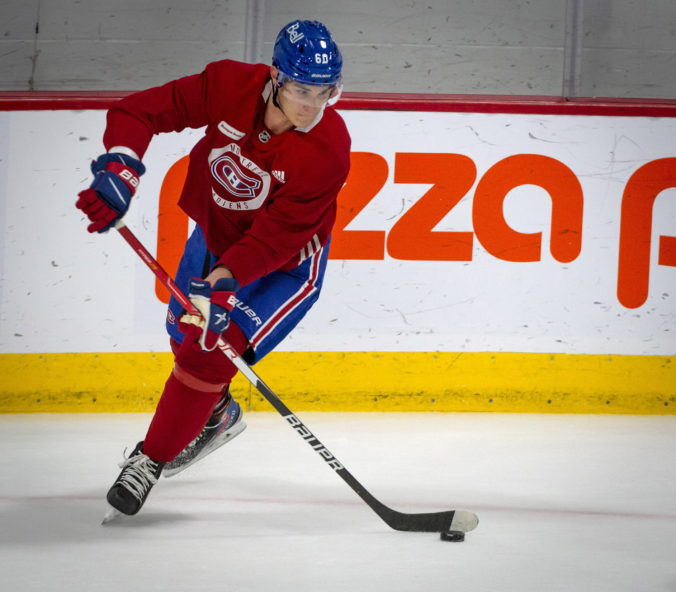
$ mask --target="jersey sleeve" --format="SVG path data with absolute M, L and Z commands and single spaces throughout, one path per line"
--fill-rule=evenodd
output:
M 110 109 L 107 115 L 107 124 L 103 139 L 104 144 L 107 150 L 114 146 L 125 146 L 131 148 L 142 158 L 154 134 L 179 131 L 186 128 L 199 128 L 208 124 L 211 117 L 209 102 L 209 87 L 214 84 L 214 72 L 215 64 L 210 64 L 202 73 L 189 76 L 169 82 L 161 86 L 134 93 L 121 100 Z

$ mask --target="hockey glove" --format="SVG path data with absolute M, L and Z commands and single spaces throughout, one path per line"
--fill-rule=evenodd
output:
M 199 323 L 202 328 L 202 332 L 199 338 L 199 344 L 204 351 L 211 351 L 215 349 L 219 338 L 229 325 L 231 313 L 236 303 L 235 293 L 239 288 L 238 282 L 233 278 L 221 278 L 215 282 L 213 289 L 208 281 L 193 278 L 190 283 L 189 296 L 191 301 L 205 319 Z M 194 317 L 185 314 L 180 320 L 184 323 L 195 323 Z
M 96 161 L 92 162 L 91 168 L 94 178 L 90 188 L 80 192 L 76 207 L 84 212 L 88 217 L 91 223 L 86 229 L 90 232 L 105 232 L 126 214 L 131 200 L 139 183 L 139 177 L 145 173 L 145 166 L 139 161 L 126 155 L 117 153 L 107 153 L 99 157 Z

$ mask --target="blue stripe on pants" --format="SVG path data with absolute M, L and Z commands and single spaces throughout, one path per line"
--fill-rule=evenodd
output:
M 231 318 L 243 331 L 252 347 L 244 357 L 251 365 L 261 359 L 276 347 L 298 324 L 319 297 L 328 258 L 329 243 L 296 267 L 287 271 L 275 271 L 241 288 L 236 294 L 238 303 L 232 314 Z M 205 277 L 218 258 L 208 251 L 201 229 L 197 225 L 188 240 L 175 279 L 176 283 L 181 290 L 187 293 L 189 281 L 193 277 Z M 169 336 L 182 343 L 183 335 L 178 326 L 178 319 L 184 312 L 180 304 L 172 297 L 169 306 L 166 325 Z

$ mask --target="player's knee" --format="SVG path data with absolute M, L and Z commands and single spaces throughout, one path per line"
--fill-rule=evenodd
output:
M 214 382 L 195 375 L 194 371 L 185 368 L 176 362 L 172 371 L 172 376 L 184 385 L 193 390 L 208 393 L 219 393 L 224 391 L 230 382 Z M 216 378 L 211 376 L 207 376 L 207 378 Z
M 209 385 L 226 385 L 230 383 L 237 370 L 231 360 L 218 349 L 208 352 L 203 351 L 198 342 L 201 331 L 198 327 L 190 326 L 186 332 L 181 344 L 172 339 L 171 346 L 175 356 L 175 364 L 174 375 L 185 384 L 192 383 L 197 384 L 204 383 L 202 388 L 192 386 L 198 390 L 210 391 Z

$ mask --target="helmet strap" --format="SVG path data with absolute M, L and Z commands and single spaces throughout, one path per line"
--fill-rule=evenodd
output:
M 272 100 L 275 107 L 279 109 L 283 114 L 283 111 L 278 101 L 278 97 L 279 87 L 273 82 L 272 87 L 273 85 L 272 92 Z
M 284 113 L 284 112 L 278 100 L 278 93 L 281 86 L 280 81 L 280 77 L 281 73 L 277 68 L 277 73 L 276 78 L 271 78 L 272 92 L 272 97 L 273 105 L 277 108 Z
M 276 83 L 272 80 L 272 93 L 271 97 L 273 105 L 282 113 L 286 119 L 290 121 L 289 117 L 287 115 L 279 102 L 278 98 L 279 88 Z

